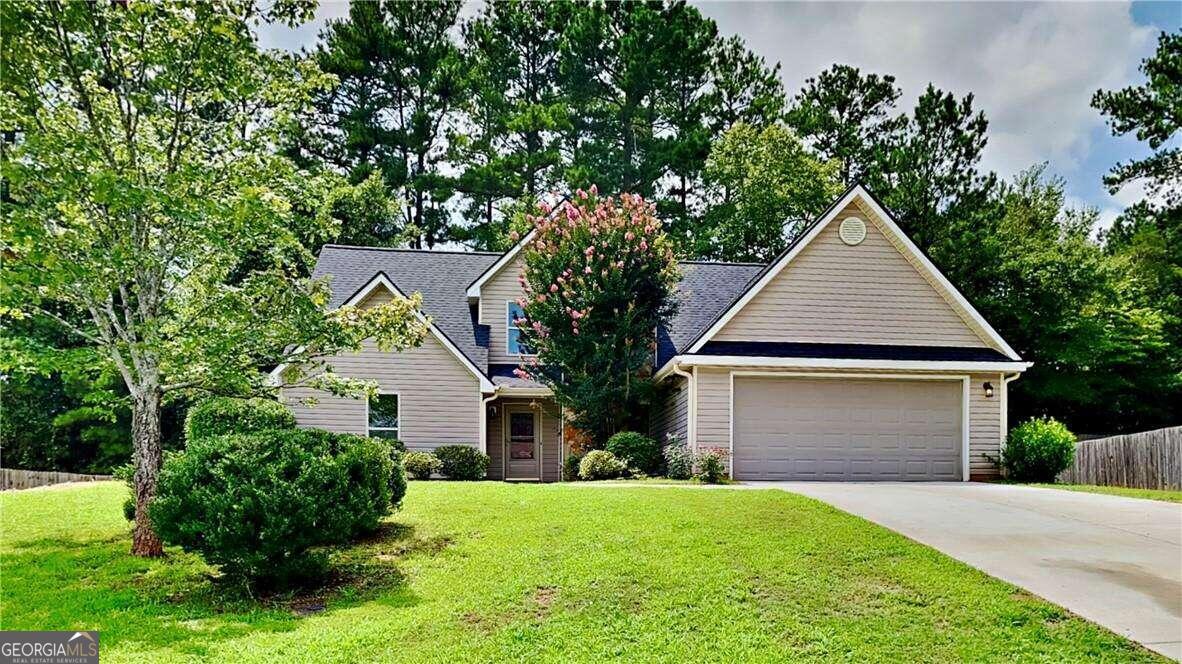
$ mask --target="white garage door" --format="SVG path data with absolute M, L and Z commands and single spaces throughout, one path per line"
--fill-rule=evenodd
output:
M 962 384 L 959 380 L 827 379 L 735 376 L 733 397 L 734 475 L 737 480 L 962 480 Z

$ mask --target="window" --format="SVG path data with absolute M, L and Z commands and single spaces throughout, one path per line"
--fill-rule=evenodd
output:
M 399 439 L 399 397 L 395 394 L 378 394 L 370 397 L 368 405 L 368 417 L 367 428 L 369 437 L 389 439 Z
M 510 444 L 510 459 L 519 460 L 529 460 L 535 458 L 535 420 L 533 412 L 510 412 L 509 416 Z
M 515 321 L 524 318 L 524 314 L 521 306 L 514 301 L 507 301 L 507 353 L 511 355 L 528 355 L 533 354 L 531 350 L 520 338 L 520 329 Z

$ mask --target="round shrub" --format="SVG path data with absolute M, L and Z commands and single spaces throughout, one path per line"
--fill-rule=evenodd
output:
M 660 445 L 654 439 L 636 432 L 626 431 L 614 434 L 607 441 L 604 449 L 631 466 L 648 474 L 654 474 L 659 470 L 662 458 Z
M 403 461 L 407 474 L 416 479 L 421 480 L 425 480 L 430 478 L 432 474 L 440 472 L 443 467 L 439 459 L 431 453 L 414 451 L 403 454 Z
M 382 441 L 354 435 L 312 430 L 272 430 L 191 440 L 185 452 L 169 454 L 160 472 L 156 496 L 149 508 L 152 524 L 165 542 L 199 554 L 209 563 L 220 566 L 224 574 L 257 587 L 278 588 L 304 581 L 324 570 L 326 554 L 315 548 L 344 544 L 357 536 L 375 530 L 381 518 L 390 512 L 392 463 L 390 447 Z
M 389 476 L 390 502 L 391 506 L 398 509 L 407 491 L 407 475 L 404 464 L 404 453 L 391 448 L 391 471 Z
M 618 478 L 625 474 L 627 467 L 625 463 L 617 458 L 613 453 L 605 450 L 595 450 L 586 454 L 579 463 L 579 477 L 584 480 L 601 480 Z
M 242 399 L 226 397 L 211 397 L 198 402 L 189 408 L 184 425 L 186 441 L 226 434 L 244 434 L 270 429 L 295 429 L 296 423 L 293 415 L 287 407 L 276 401 L 262 398 Z
M 434 453 L 440 463 L 440 474 L 447 478 L 455 480 L 479 480 L 485 477 L 490 461 L 489 457 L 474 447 L 466 445 L 447 445 L 436 448 Z
M 1053 482 L 1058 474 L 1070 466 L 1074 458 L 1076 438 L 1062 423 L 1051 418 L 1034 418 L 1023 423 L 1010 431 L 1002 457 L 1002 464 L 1008 479 L 1030 482 Z

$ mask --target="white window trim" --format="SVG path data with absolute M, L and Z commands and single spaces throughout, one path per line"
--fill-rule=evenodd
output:
M 379 390 L 376 396 L 382 396 L 391 395 L 397 397 L 397 409 L 398 427 L 370 427 L 370 400 L 367 396 L 365 400 L 365 424 L 366 436 L 368 437 L 370 431 L 393 431 L 397 432 L 396 439 L 402 441 L 401 435 L 403 420 L 402 407 L 403 401 L 399 392 L 395 391 Z
M 505 341 L 506 355 L 516 357 L 536 357 L 536 353 L 530 353 L 512 352 L 510 345 L 509 334 L 509 329 L 516 329 L 520 331 L 521 328 L 512 324 L 511 311 L 511 307 L 515 302 L 512 300 L 505 300 L 505 308 L 506 312 L 505 321 L 506 338 Z M 519 347 L 521 346 L 519 333 Z M 522 310 L 524 316 L 524 307 Z
M 848 373 L 792 372 L 758 371 L 729 371 L 729 442 L 728 475 L 730 479 L 734 480 L 734 444 L 735 434 L 734 407 L 734 382 L 736 376 L 803 378 L 813 379 L 902 380 L 936 380 L 961 382 L 961 470 L 963 483 L 970 480 L 970 419 L 971 376 L 966 374 L 870 374 Z

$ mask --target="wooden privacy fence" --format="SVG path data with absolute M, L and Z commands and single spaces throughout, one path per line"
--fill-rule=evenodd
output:
M 0 468 L 0 490 L 23 489 L 38 487 L 70 482 L 87 482 L 111 480 L 112 476 L 106 475 L 82 474 L 52 471 L 41 471 Z
M 1065 483 L 1129 487 L 1133 488 L 1182 490 L 1182 426 L 1077 442 L 1074 464 L 1058 476 L 1058 481 Z

